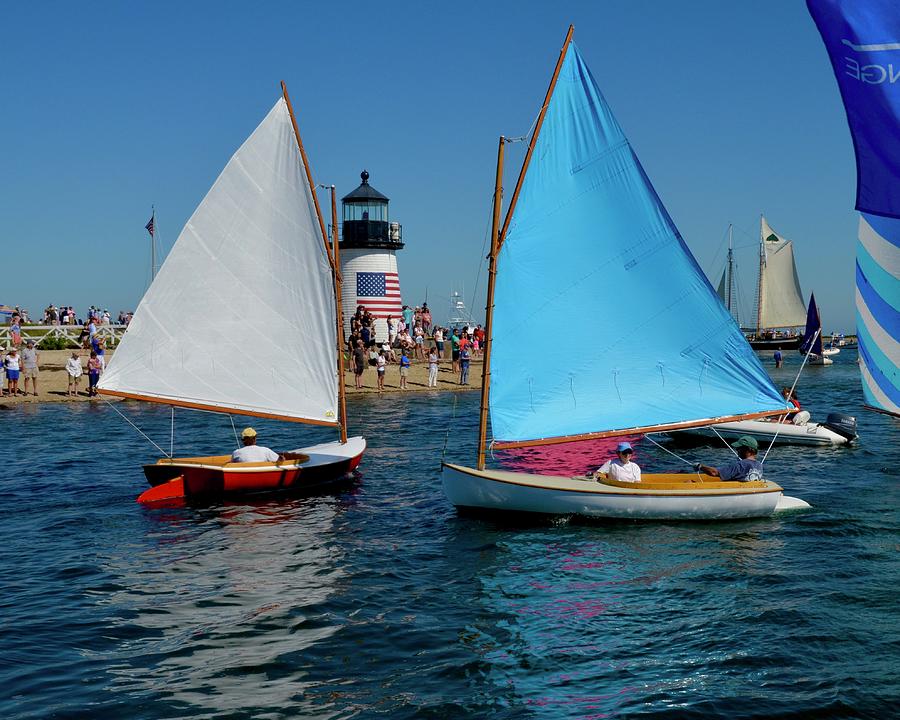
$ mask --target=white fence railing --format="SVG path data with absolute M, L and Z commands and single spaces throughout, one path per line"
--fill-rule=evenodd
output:
M 82 325 L 22 325 L 20 331 L 23 344 L 32 339 L 36 344 L 47 338 L 63 338 L 68 341 L 74 346 L 81 346 L 80 339 L 84 329 Z M 96 329 L 97 335 L 105 339 L 108 344 L 116 344 L 121 340 L 127 325 L 113 325 L 97 324 Z M 10 326 L 4 325 L 0 327 L 0 347 L 5 347 L 11 344 Z

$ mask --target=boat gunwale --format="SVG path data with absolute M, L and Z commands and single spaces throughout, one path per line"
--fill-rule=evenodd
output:
M 551 476 L 490 470 L 481 471 L 449 463 L 442 463 L 441 469 L 448 468 L 469 476 L 519 487 L 561 492 L 628 497 L 722 497 L 737 495 L 752 495 L 784 492 L 783 488 L 771 481 L 763 481 L 765 486 L 747 487 L 748 483 L 738 483 L 742 488 L 698 488 L 698 491 L 685 492 L 650 489 L 646 490 L 638 487 L 628 487 L 628 485 L 639 485 L 639 483 L 616 485 L 595 482 L 588 487 L 581 488 L 557 487 L 520 482 L 510 478 L 496 477 L 495 474 L 500 473 L 530 477 L 543 477 L 566 481 L 572 481 L 578 479 L 570 476 Z M 609 488 L 618 488 L 619 491 L 603 489 L 604 485 Z

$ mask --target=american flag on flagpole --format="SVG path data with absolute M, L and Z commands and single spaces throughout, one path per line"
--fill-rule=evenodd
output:
M 356 305 L 363 305 L 375 318 L 385 318 L 390 315 L 397 316 L 401 313 L 401 297 L 398 273 L 382 272 L 356 272 Z
M 155 221 L 155 213 L 146 225 L 145 228 L 153 238 L 154 235 Z

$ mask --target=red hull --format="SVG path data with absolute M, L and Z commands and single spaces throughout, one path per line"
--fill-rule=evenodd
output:
M 310 448 L 310 459 L 301 462 L 285 461 L 274 463 L 230 463 L 228 457 L 188 458 L 181 460 L 163 460 L 155 464 L 144 466 L 145 475 L 153 487 L 139 496 L 138 501 L 144 503 L 178 499 L 207 499 L 237 495 L 286 491 L 300 492 L 344 480 L 355 470 L 361 461 L 365 446 L 361 438 L 353 438 L 357 445 L 350 447 L 333 444 L 338 450 L 334 452 L 321 451 L 332 447 L 327 445 Z

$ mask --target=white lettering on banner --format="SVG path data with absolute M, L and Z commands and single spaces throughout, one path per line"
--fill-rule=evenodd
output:
M 881 65 L 862 65 L 854 59 L 849 57 L 844 57 L 846 70 L 845 74 L 855 79 L 867 84 L 881 84 L 886 81 L 891 84 L 893 84 L 900 80 L 900 66 L 896 67 L 891 62 L 885 66 Z

